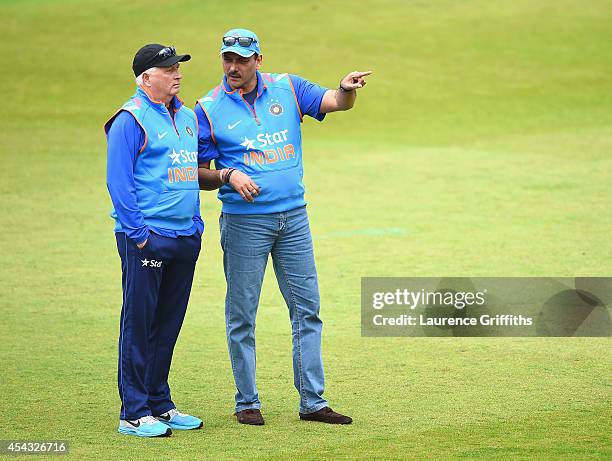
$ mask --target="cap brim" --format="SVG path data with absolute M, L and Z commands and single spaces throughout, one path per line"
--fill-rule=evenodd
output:
M 252 55 L 256 54 L 256 52 L 245 47 L 239 46 L 240 45 L 237 46 L 233 45 L 235 46 L 225 47 L 221 49 L 220 55 L 224 54 L 225 53 L 234 53 L 246 58 L 251 57 Z
M 188 61 L 192 58 L 191 57 L 188 53 L 184 55 L 178 55 L 172 56 L 163 61 L 160 62 L 155 64 L 155 67 L 169 67 L 174 65 L 179 62 L 183 62 Z

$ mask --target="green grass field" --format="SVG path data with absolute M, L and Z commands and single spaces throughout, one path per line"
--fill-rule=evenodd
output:
M 8 104 L 0 114 L 2 290 L 0 294 L 0 412 L 5 420 L 1 439 L 65 439 L 71 442 L 69 460 L 310 459 L 611 459 L 612 357 L 609 338 L 361 338 L 360 333 L 360 277 L 366 276 L 612 276 L 612 213 L 612 2 L 600 0 L 451 1 L 293 2 L 270 1 L 245 4 L 221 2 L 92 1 L 2 0 L 0 6 L 3 65 L 0 83 Z M 266 427 L 242 427 L 233 419 L 233 382 L 226 348 L 223 304 L 225 291 L 218 235 L 219 203 L 213 193 L 201 193 L 207 227 L 187 317 L 175 353 L 170 382 L 178 407 L 205 419 L 203 431 L 175 434 L 169 439 L 144 440 L 117 434 L 119 400 L 116 388 L 116 364 L 121 300 L 120 273 L 105 182 L 105 140 L 101 125 L 133 91 L 131 61 L 135 50 L 148 41 L 172 44 L 194 57 L 184 65 L 182 97 L 191 104 L 222 78 L 217 45 L 222 32 L 238 24 L 259 32 L 266 70 L 295 73 L 332 88 L 349 70 L 375 70 L 352 112 L 330 115 L 322 125 L 310 119 L 304 122 L 306 185 L 321 288 L 327 396 L 333 408 L 353 415 L 355 424 L 343 428 L 299 422 L 292 378 L 288 314 L 271 271 L 266 277 L 258 319 L 258 381 Z

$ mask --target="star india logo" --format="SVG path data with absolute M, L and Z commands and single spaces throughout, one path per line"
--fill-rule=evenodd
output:
M 176 163 L 181 164 L 180 155 L 181 154 L 177 153 L 173 148 L 172 154 L 168 154 L 168 155 L 172 160 L 172 165 L 174 165 Z
M 255 140 L 254 139 L 252 140 L 248 139 L 245 135 L 244 140 L 240 145 L 244 147 L 248 150 L 248 149 L 252 149 L 254 150 L 256 149 L 254 145 Z
M 162 266 L 163 261 L 149 260 L 145 258 L 144 260 L 141 260 L 142 266 L 140 267 L 149 267 L 158 268 Z

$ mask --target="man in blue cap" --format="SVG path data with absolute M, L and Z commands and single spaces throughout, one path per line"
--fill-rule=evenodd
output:
M 121 408 L 118 431 L 123 434 L 145 437 L 168 436 L 175 430 L 200 429 L 204 423 L 199 418 L 179 412 L 171 398 L 168 377 L 173 351 L 186 311 L 204 226 L 200 216 L 197 155 L 197 126 L 195 114 L 178 98 L 182 76 L 178 66 L 189 59 L 191 55 L 177 55 L 174 47 L 148 43 L 135 54 L 132 66 L 137 86 L 136 92 L 105 124 L 108 143 L 107 184 L 114 208 L 111 214 L 115 221 L 115 234 L 122 270 L 123 301 L 120 326 L 118 380 Z
M 312 241 L 304 197 L 301 132 L 300 124 L 304 114 L 323 121 L 326 113 L 353 108 L 357 89 L 366 85 L 364 78 L 372 72 L 352 72 L 342 78 L 337 89 L 326 89 L 294 75 L 259 73 L 262 57 L 258 35 L 246 29 L 233 29 L 223 35 L 221 50 L 224 77 L 221 83 L 197 102 L 195 110 L 199 122 L 198 155 L 200 188 L 208 190 L 220 188 L 218 196 L 223 204 L 220 225 L 227 288 L 225 305 L 228 346 L 236 388 L 236 417 L 241 424 L 264 425 L 255 378 L 255 320 L 265 268 L 270 254 L 281 292 L 287 304 L 292 325 L 294 384 L 300 395 L 299 415 L 301 419 L 336 424 L 351 424 L 352 418 L 333 411 L 323 397 L 324 377 L 321 350 L 322 321 L 319 317 L 319 293 Z M 210 160 L 215 160 L 215 170 L 210 169 Z

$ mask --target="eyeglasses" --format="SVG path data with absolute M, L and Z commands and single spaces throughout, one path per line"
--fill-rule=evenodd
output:
M 162 59 L 166 59 L 168 58 L 176 55 L 176 51 L 174 47 L 170 46 L 171 47 L 166 47 L 161 49 L 157 54 L 156 57 L 161 57 Z
M 223 37 L 223 44 L 226 46 L 232 46 L 236 44 L 237 42 L 240 46 L 244 47 L 250 47 L 252 43 L 257 42 L 257 40 L 251 37 L 241 37 L 225 36 L 227 37 Z

